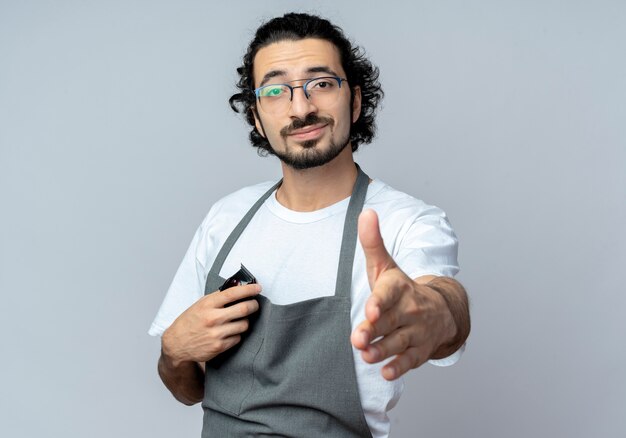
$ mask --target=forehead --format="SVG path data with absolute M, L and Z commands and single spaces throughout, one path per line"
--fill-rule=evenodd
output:
M 253 66 L 254 87 L 257 87 L 265 75 L 279 72 L 273 76 L 278 80 L 297 79 L 310 77 L 309 69 L 317 67 L 326 67 L 341 76 L 345 76 L 341 63 L 339 52 L 336 46 L 327 40 L 312 38 L 297 40 L 284 40 L 273 43 L 260 49 L 255 56 Z

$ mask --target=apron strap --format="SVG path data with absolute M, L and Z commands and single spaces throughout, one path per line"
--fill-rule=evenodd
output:
M 358 218 L 363 208 L 369 183 L 369 176 L 363 172 L 359 165 L 355 163 L 358 170 L 358 174 L 348 207 L 344 224 L 343 235 L 339 259 L 335 292 L 335 296 L 351 299 L 351 289 L 353 265 L 358 234 Z

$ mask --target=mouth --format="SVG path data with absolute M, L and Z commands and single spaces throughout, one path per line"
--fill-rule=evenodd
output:
M 295 130 L 288 134 L 289 137 L 299 141 L 303 141 L 316 139 L 322 136 L 324 132 L 324 128 L 329 124 L 318 124 L 310 126 Z

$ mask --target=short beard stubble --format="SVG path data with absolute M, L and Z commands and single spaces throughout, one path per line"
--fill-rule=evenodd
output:
M 304 150 L 298 152 L 287 149 L 283 152 L 277 151 L 269 144 L 272 151 L 282 162 L 296 170 L 303 170 L 324 165 L 336 158 L 350 142 L 350 132 L 345 137 L 336 141 L 331 140 L 329 147 L 325 150 L 320 150 L 315 147 L 319 141 L 319 139 L 305 141 L 299 144 Z M 313 125 L 323 123 L 328 125 L 332 131 L 335 124 L 333 118 L 321 117 L 314 114 L 309 114 L 304 120 L 298 119 L 294 120 L 291 124 L 280 131 L 281 136 L 286 144 L 287 137 L 292 131 Z

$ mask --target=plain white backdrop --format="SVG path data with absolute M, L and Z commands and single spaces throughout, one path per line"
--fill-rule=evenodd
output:
M 194 232 L 213 201 L 241 187 L 281 176 L 276 158 L 259 158 L 247 140 L 248 126 L 227 107 L 244 50 L 259 22 L 290 10 L 316 12 L 331 19 L 365 50 L 379 68 L 386 95 L 378 121 L 378 138 L 357 153 L 356 159 L 371 176 L 446 210 L 460 239 L 460 279 L 471 293 L 473 330 L 462 362 L 446 370 L 427 365 L 407 375 L 404 397 L 392 413 L 393 437 L 626 437 L 626 333 L 624 270 L 626 263 L 626 4 L 622 1 L 296 1 L 214 3 L 206 1 L 0 1 L 0 315 L 1 359 L 0 435 L 4 437 L 198 437 L 201 425 L 201 408 L 180 406 L 160 383 L 155 369 L 160 343 L 146 332 Z

